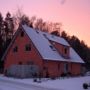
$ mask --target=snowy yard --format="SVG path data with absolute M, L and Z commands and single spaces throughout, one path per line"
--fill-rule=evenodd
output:
M 33 79 L 21 79 L 9 78 L 2 76 L 0 76 L 0 90 L 84 90 L 82 86 L 83 83 L 86 82 L 90 82 L 90 76 L 83 77 L 71 78 L 62 79 L 50 80 L 42 81 L 41 83 L 33 82 Z M 90 90 L 90 88 L 89 88 L 86 90 Z

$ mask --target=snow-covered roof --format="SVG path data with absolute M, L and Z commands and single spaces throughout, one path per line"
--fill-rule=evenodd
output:
M 60 37 L 47 33 L 43 32 L 44 35 L 46 35 L 46 37 L 50 40 L 58 43 L 66 46 L 70 46 L 66 40 L 64 38 Z
M 47 38 L 46 38 L 44 37 L 46 36 L 42 35 L 47 33 L 42 33 L 44 32 L 37 30 L 39 31 L 34 30 L 31 28 L 25 25 L 22 25 L 23 28 L 26 33 L 32 41 L 37 49 L 41 55 L 43 59 L 53 60 L 62 61 L 68 61 L 80 63 L 85 63 L 83 61 L 75 51 L 70 47 L 70 59 L 66 59 L 61 56 L 58 52 L 52 45 L 49 41 L 50 40 L 46 39 L 49 38 L 51 40 L 55 41 L 59 43 L 62 42 L 60 43 L 66 45 L 71 46 L 66 42 L 67 41 L 62 38 L 56 37 L 57 36 L 52 37 L 51 35 L 47 34 Z
M 75 62 L 80 63 L 78 62 L 84 63 L 84 62 L 81 58 L 75 51 L 71 46 L 70 49 L 70 58 L 72 62 Z

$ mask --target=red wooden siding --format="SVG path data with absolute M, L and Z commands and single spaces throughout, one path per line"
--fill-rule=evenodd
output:
M 81 67 L 82 67 L 80 63 L 72 63 L 71 67 L 72 67 L 71 71 L 73 75 L 80 75 L 81 73 Z

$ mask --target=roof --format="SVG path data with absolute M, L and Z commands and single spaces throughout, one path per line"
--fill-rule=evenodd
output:
M 70 46 L 66 40 L 64 38 L 60 37 L 47 33 L 43 32 L 44 35 L 46 35 L 46 37 L 50 40 L 58 43 L 66 46 Z
M 73 62 L 80 63 L 84 63 L 84 62 L 80 57 L 75 51 L 74 49 L 70 47 L 70 59 L 66 59 L 61 56 L 58 52 L 52 45 L 48 40 L 48 39 L 52 41 L 54 41 L 61 44 L 68 46 L 70 46 L 66 40 L 60 37 L 54 36 L 53 34 L 53 36 L 49 34 L 38 30 L 38 31 L 31 28 L 26 25 L 22 25 L 23 29 L 32 41 L 39 52 L 43 58 L 44 59 L 52 60 L 56 61 L 54 60 L 61 61 Z M 46 35 L 46 39 L 45 36 L 44 35 Z
M 71 46 L 70 49 L 70 58 L 71 62 L 84 63 L 84 62 L 81 58 Z
M 59 54 L 56 50 L 54 51 L 49 47 L 52 46 L 50 42 L 49 44 L 49 41 L 43 36 L 42 32 L 39 31 L 37 32 L 31 28 L 26 26 L 27 25 L 23 25 L 23 27 L 25 31 L 34 44 L 35 46 L 38 50 L 41 55 L 44 59 L 55 60 L 60 60 L 60 58 L 63 62 L 64 60 Z

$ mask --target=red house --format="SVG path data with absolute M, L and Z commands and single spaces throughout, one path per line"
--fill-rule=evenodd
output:
M 68 73 L 68 72 L 72 74 L 73 75 L 77 75 L 81 74 L 82 68 L 82 66 L 84 63 L 82 59 L 80 57 L 68 43 L 65 39 L 49 34 L 48 33 L 37 30 L 35 30 L 31 28 L 26 25 L 21 25 L 23 26 L 19 27 L 14 36 L 13 39 L 10 44 L 2 59 L 3 61 L 4 59 L 4 72 L 7 73 L 12 66 L 17 65 L 21 66 L 26 65 L 34 65 L 38 67 L 38 71 L 41 72 L 43 77 L 46 77 L 48 73 L 49 78 L 50 77 L 55 77 L 59 76 L 63 73 Z

